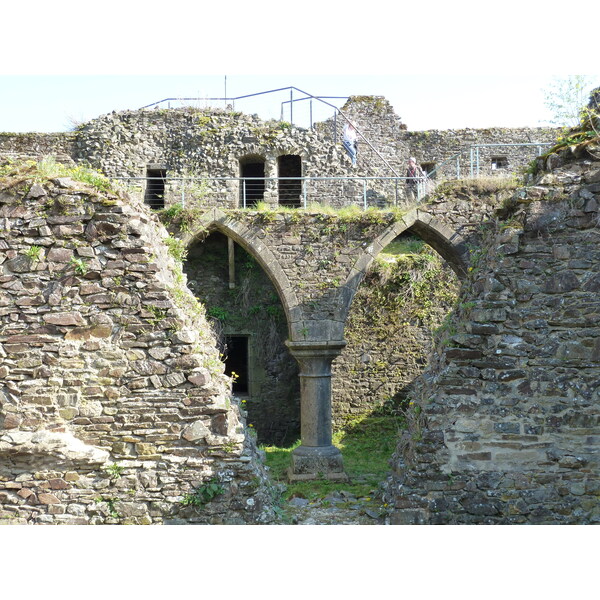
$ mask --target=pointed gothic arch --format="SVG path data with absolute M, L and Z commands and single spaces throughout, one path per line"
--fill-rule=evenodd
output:
M 183 243 L 188 247 L 202 240 L 206 233 L 212 230 L 217 230 L 237 243 L 256 260 L 268 277 L 277 291 L 285 313 L 290 334 L 292 336 L 293 324 L 301 321 L 301 312 L 298 299 L 291 283 L 270 248 L 245 224 L 217 209 L 213 209 L 204 214 L 196 232 L 189 234 L 182 238 Z
M 461 236 L 437 219 L 416 208 L 391 225 L 362 252 L 355 262 L 346 281 L 340 290 L 340 300 L 336 319 L 345 323 L 353 299 L 360 284 L 364 278 L 370 266 L 380 252 L 400 234 L 410 230 L 433 248 L 449 265 L 461 281 L 466 276 L 469 252 L 465 241 Z

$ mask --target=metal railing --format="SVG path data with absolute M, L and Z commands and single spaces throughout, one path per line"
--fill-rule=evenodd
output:
M 505 147 L 536 147 L 538 152 L 538 156 L 542 154 L 542 148 L 552 146 L 551 143 L 532 142 L 530 143 L 495 143 L 477 144 L 469 146 L 470 156 L 470 169 L 471 177 L 477 177 L 480 173 L 480 148 Z
M 346 99 L 349 97 L 323 96 L 316 96 L 292 86 L 234 97 L 210 98 L 166 98 L 157 102 L 141 107 L 141 109 L 156 107 L 165 102 L 215 101 L 226 102 L 231 102 L 232 109 L 235 105 L 235 101 L 286 91 L 290 91 L 290 99 L 281 103 L 281 120 L 283 120 L 283 108 L 284 104 L 289 104 L 290 108 L 290 123 L 294 124 L 293 109 L 294 103 L 309 100 L 311 109 L 310 113 L 311 127 L 313 126 L 312 117 L 312 101 L 314 100 L 334 110 L 333 130 L 333 138 L 334 144 L 337 144 L 337 115 L 341 116 L 346 122 L 350 123 L 350 119 L 337 107 L 325 99 Z M 382 163 L 392 173 L 394 177 L 399 177 L 398 173 L 357 127 L 356 132 L 362 143 L 366 144 Z M 304 96 L 300 98 L 294 98 L 294 90 Z
M 436 166 L 432 171 L 427 174 L 430 179 L 434 180 L 439 174 L 443 173 L 442 167 L 452 162 L 456 163 L 455 164 L 454 172 L 450 174 L 446 171 L 444 177 L 447 179 L 452 178 L 461 179 L 461 159 L 468 164 L 469 173 L 471 178 L 478 178 L 481 174 L 481 157 L 480 148 L 505 147 L 533 147 L 537 148 L 537 156 L 541 155 L 544 148 L 550 148 L 553 144 L 549 142 L 527 142 L 525 143 L 508 143 L 486 144 L 475 144 L 469 146 L 457 153 L 452 155 Z M 514 173 L 510 169 L 506 171 L 507 175 Z M 466 156 L 468 152 L 468 162 Z M 489 171 L 493 171 L 492 167 Z
M 255 93 L 232 97 L 172 97 L 163 99 L 141 107 L 143 109 L 157 107 L 164 103 L 169 103 L 169 109 L 171 102 L 187 103 L 192 102 L 221 102 L 228 103 L 232 110 L 235 110 L 235 102 L 270 94 L 289 91 L 290 95 L 289 100 L 280 101 L 280 120 L 284 121 L 284 106 L 289 104 L 289 123 L 294 125 L 294 113 L 293 108 L 295 103 L 309 100 L 310 116 L 310 127 L 312 128 L 314 124 L 313 119 L 313 100 L 332 108 L 336 111 L 340 110 L 336 106 L 326 101 L 336 99 L 343 100 L 347 100 L 349 96 L 317 96 L 310 94 L 292 86 L 274 89 Z M 294 91 L 304 95 L 300 98 L 294 98 Z
M 312 203 L 339 207 L 351 205 L 361 206 L 364 211 L 370 207 L 398 206 L 409 200 L 420 202 L 431 187 L 429 178 L 385 177 L 308 177 L 268 177 L 264 178 L 220 177 L 116 177 L 110 178 L 144 195 L 144 201 L 153 208 L 163 208 L 167 204 L 178 202 L 184 207 L 188 204 L 212 206 L 221 205 L 229 207 L 250 208 L 263 201 L 271 204 L 306 209 Z

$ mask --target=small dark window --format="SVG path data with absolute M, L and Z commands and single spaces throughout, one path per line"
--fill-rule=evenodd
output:
M 157 210 L 163 209 L 165 205 L 164 197 L 165 193 L 166 169 L 162 169 L 148 168 L 146 172 L 147 182 L 145 198 L 145 203 L 149 205 L 152 209 Z
M 226 336 L 226 343 L 225 374 L 234 377 L 232 388 L 233 393 L 244 394 L 248 394 L 249 390 L 248 383 L 248 336 Z
M 497 156 L 491 158 L 491 169 L 494 170 L 504 169 L 508 169 L 508 158 L 505 156 Z

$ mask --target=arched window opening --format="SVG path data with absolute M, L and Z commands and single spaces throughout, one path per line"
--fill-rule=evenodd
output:
M 148 165 L 146 172 L 147 181 L 144 202 L 150 206 L 153 210 L 162 210 L 165 206 L 165 192 L 166 176 L 167 172 L 166 168 Z
M 302 204 L 302 182 L 300 178 L 302 177 L 302 164 L 301 157 L 296 155 L 280 155 L 277 160 L 278 172 L 278 192 L 280 205 L 299 208 Z
M 248 156 L 240 160 L 240 205 L 243 207 L 255 206 L 260 201 L 264 200 L 265 188 L 265 162 L 264 158 L 257 156 Z
M 253 425 L 261 444 L 285 446 L 294 443 L 300 436 L 300 385 L 298 373 L 298 364 L 285 344 L 288 332 L 286 316 L 278 294 L 270 279 L 252 255 L 236 242 L 232 253 L 230 239 L 221 232 L 213 232 L 203 240 L 191 246 L 183 266 L 190 289 L 205 307 L 207 316 L 215 335 L 225 368 L 225 373 L 232 376 L 232 394 L 242 398 L 243 406 L 247 413 L 247 423 Z M 235 278 L 235 287 L 230 287 L 232 272 Z M 232 259 L 235 263 L 231 269 Z

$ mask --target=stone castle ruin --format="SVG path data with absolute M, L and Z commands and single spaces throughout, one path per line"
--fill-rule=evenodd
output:
M 290 479 L 346 478 L 340 451 L 332 445 L 332 427 L 401 395 L 410 425 L 399 443 L 385 487 L 392 523 L 585 523 L 597 521 L 598 468 L 597 446 L 599 348 L 596 241 L 600 162 L 592 134 L 553 150 L 560 131 L 540 128 L 410 132 L 383 97 L 351 97 L 337 117 L 307 129 L 222 109 L 147 109 L 108 114 L 62 134 L 0 134 L 0 518 L 9 523 L 276 523 L 275 494 L 256 442 L 301 440 L 290 465 Z M 386 245 L 409 234 L 420 238 L 438 253 L 445 266 L 434 277 L 460 295 L 434 341 L 425 315 L 386 337 L 352 331 L 370 271 Z M 527 182 L 513 190 L 471 193 L 447 182 L 469 178 L 508 180 L 527 171 Z M 415 201 L 406 196 L 406 162 L 413 155 L 428 174 Z M 343 121 L 351 120 L 359 129 L 358 164 L 354 168 L 341 143 Z

